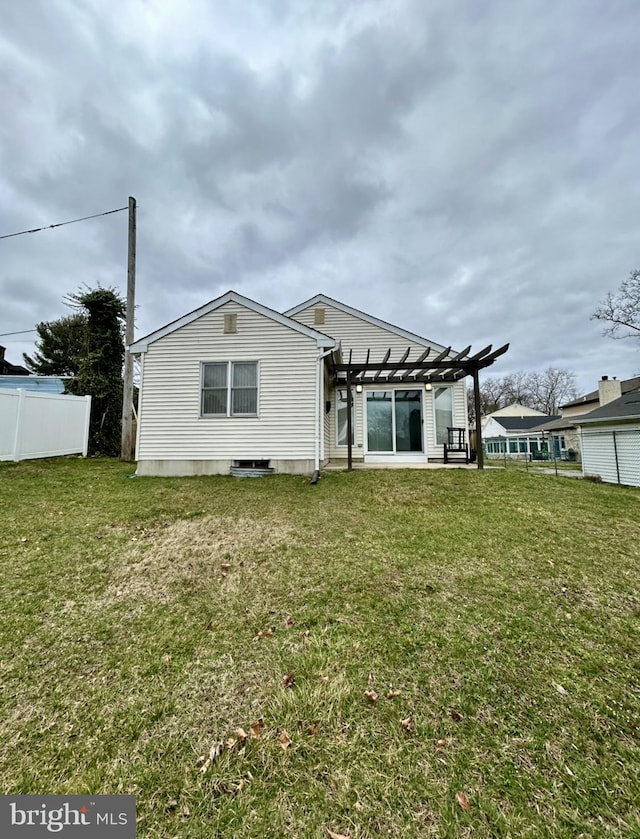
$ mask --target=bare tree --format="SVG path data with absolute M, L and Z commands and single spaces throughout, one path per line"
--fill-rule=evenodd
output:
M 603 333 L 613 338 L 640 337 L 640 270 L 634 269 L 630 274 L 628 278 L 623 281 L 616 292 L 609 292 L 604 300 L 592 314 L 591 319 L 600 320 L 608 324 Z
M 560 405 L 577 397 L 577 392 L 575 384 L 575 373 L 558 368 L 549 367 L 543 373 L 530 373 L 528 379 L 530 398 L 529 405 L 549 415 L 557 414 Z
M 482 382 L 480 390 L 480 403 L 483 416 L 513 403 L 518 403 L 530 408 L 539 410 L 549 415 L 557 414 L 559 406 L 577 396 L 574 373 L 565 369 L 549 367 L 544 372 L 531 372 L 519 371 L 503 377 L 490 377 Z M 473 390 L 468 389 L 468 404 L 470 421 L 475 422 Z

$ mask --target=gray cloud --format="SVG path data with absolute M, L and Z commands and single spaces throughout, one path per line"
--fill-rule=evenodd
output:
M 638 264 L 637 222 L 640 206 L 636 146 L 640 120 L 638 35 L 640 8 L 634 0 L 611 3 L 571 0 L 541 9 L 540 2 L 364 2 L 356 4 L 252 0 L 246 3 L 75 3 L 69 0 L 6 5 L 0 39 L 0 191 L 3 233 L 123 206 L 131 193 L 138 199 L 138 330 L 148 332 L 231 287 L 282 310 L 320 290 L 438 341 L 456 346 L 512 342 L 496 373 L 560 364 L 575 370 L 585 391 L 602 372 L 625 377 L 640 369 L 634 344 L 605 339 L 589 317 L 599 300 Z M 123 214 L 2 242 L 0 332 L 14 331 L 67 313 L 61 298 L 84 282 L 124 287 L 126 272 L 126 218 Z M 7 338 L 8 356 L 17 361 L 29 342 Z

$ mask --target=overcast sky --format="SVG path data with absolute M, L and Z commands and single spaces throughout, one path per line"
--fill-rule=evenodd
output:
M 283 312 L 319 291 L 443 344 L 456 347 L 512 344 L 491 370 L 496 374 L 558 366 L 576 371 L 580 392 L 592 390 L 601 374 L 626 378 L 640 372 L 640 345 L 602 337 L 602 326 L 588 317 L 608 290 L 614 290 L 640 261 L 640 0 L 169 0 L 0 0 L 0 235 L 125 206 L 130 194 L 138 201 L 137 337 L 232 289 Z M 22 330 L 68 313 L 61 299 L 85 283 L 126 288 L 126 212 L 82 223 L 0 241 L 0 333 Z M 13 364 L 33 349 L 32 336 L 0 337 Z

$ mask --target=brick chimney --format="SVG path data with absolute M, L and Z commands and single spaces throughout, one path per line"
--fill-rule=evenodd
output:
M 6 349 L 5 347 L 0 345 L 0 361 L 3 361 L 5 357 L 5 353 Z
M 605 405 L 620 397 L 622 394 L 621 382 L 615 379 L 609 379 L 607 375 L 602 377 L 598 384 L 599 398 L 599 403 L 600 407 Z

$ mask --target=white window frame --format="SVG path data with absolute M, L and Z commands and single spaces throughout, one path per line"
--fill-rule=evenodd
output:
M 201 363 L 200 386 L 200 417 L 204 419 L 233 418 L 255 418 L 259 416 L 260 371 L 260 365 L 257 360 L 249 359 L 239 359 L 235 360 L 223 361 L 218 360 L 214 361 L 205 361 Z M 233 369 L 235 364 L 254 364 L 256 368 L 256 413 L 232 413 Z M 205 387 L 204 382 L 205 368 L 207 364 L 227 365 L 226 378 L 226 412 L 222 413 L 204 413 L 203 408 Z
M 440 388 L 445 388 L 449 389 L 451 397 L 451 415 L 452 425 L 449 427 L 456 427 L 455 418 L 455 396 L 454 385 L 445 382 L 439 383 L 434 382 L 433 385 L 431 403 L 432 401 L 433 429 L 433 436 L 435 445 L 442 447 L 443 443 L 438 440 L 438 433 L 436 407 L 436 390 Z
M 347 402 L 346 398 L 347 392 L 347 387 L 336 387 L 335 392 L 335 432 L 336 448 L 347 448 L 348 444 L 347 439 L 343 444 L 339 440 L 338 406 L 339 391 L 343 390 L 345 394 L 345 400 L 340 402 L 346 406 Z M 356 442 L 356 417 L 357 413 L 356 406 L 356 394 L 352 387 L 352 400 L 351 404 L 352 410 L 352 422 L 351 426 L 352 438 L 352 446 L 355 446 Z
M 426 453 L 425 414 L 426 402 L 423 388 L 408 383 L 396 386 L 386 387 L 382 384 L 374 385 L 363 392 L 363 410 L 364 418 L 363 423 L 365 447 L 365 454 L 370 454 L 376 457 L 392 457 L 398 460 L 406 457 L 411 460 L 424 457 Z M 421 451 L 409 452 L 396 452 L 396 417 L 395 404 L 397 391 L 403 392 L 408 391 L 414 391 L 420 393 L 421 427 L 421 441 L 422 447 Z M 393 447 L 391 451 L 381 451 L 369 449 L 368 420 L 368 407 L 367 394 L 376 391 L 392 392 L 391 429 Z

